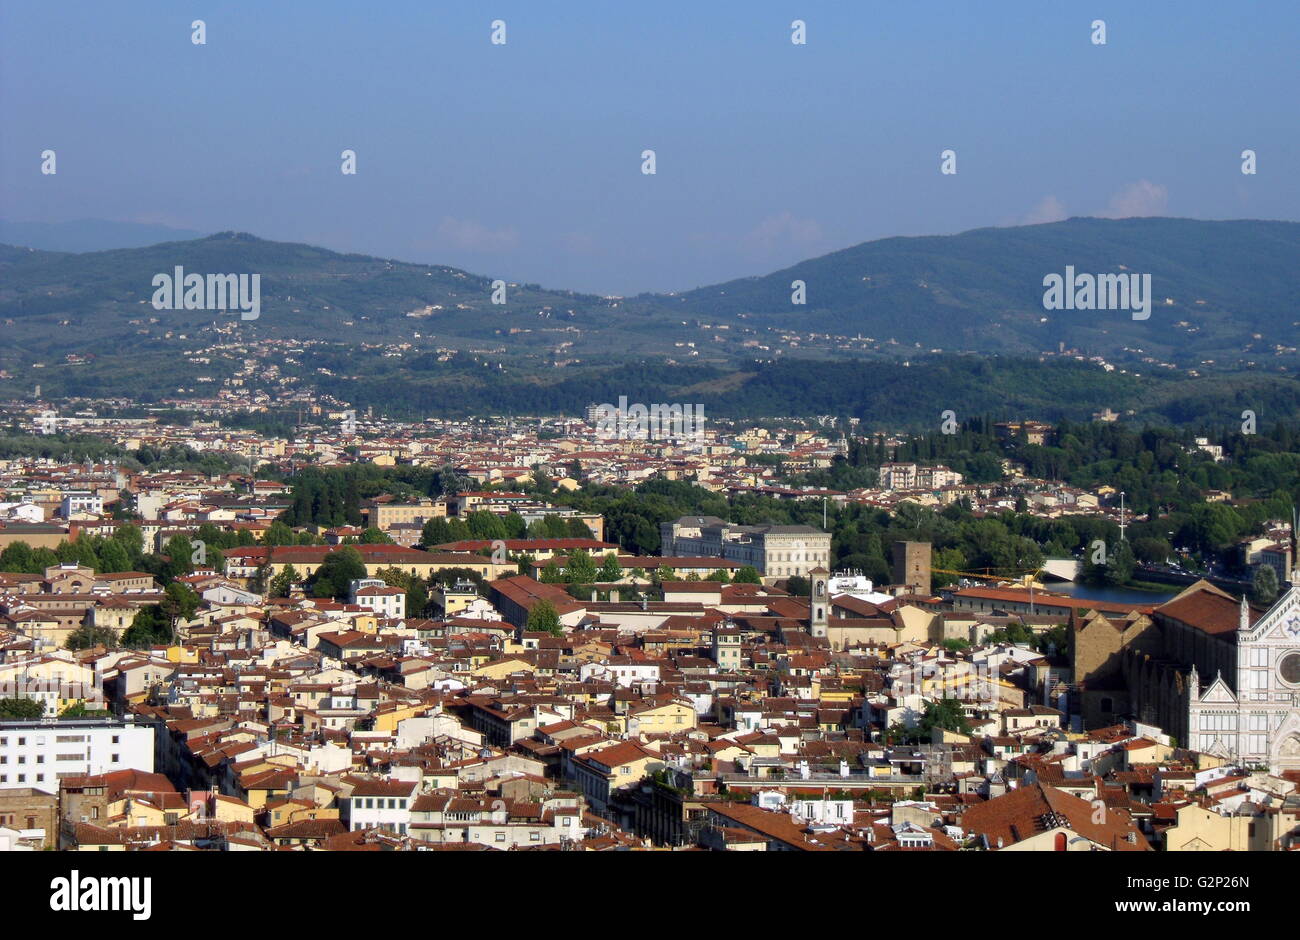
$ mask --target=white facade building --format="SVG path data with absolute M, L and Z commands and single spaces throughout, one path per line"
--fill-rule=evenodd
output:
M 610 657 L 606 662 L 583 663 L 579 668 L 579 681 L 584 682 L 594 679 L 612 681 L 625 688 L 638 684 L 650 684 L 659 682 L 660 672 L 659 663 L 635 661 L 622 657 Z
M 62 499 L 60 505 L 60 514 L 63 518 L 67 519 L 79 514 L 91 514 L 98 515 L 103 513 L 103 497 L 89 491 L 69 491 L 62 494 Z
M 1188 747 L 1249 766 L 1266 766 L 1275 772 L 1300 770 L 1300 569 L 1292 572 L 1292 586 L 1261 616 L 1251 624 L 1244 604 L 1235 638 L 1235 674 L 1231 684 L 1220 674 L 1207 683 L 1193 667 L 1190 680 L 1188 715 Z
M 31 787 L 57 794 L 59 779 L 69 776 L 97 775 L 128 769 L 154 772 L 154 729 L 151 725 L 115 719 L 43 719 L 31 721 L 8 720 L 0 722 L 0 788 Z
M 356 591 L 352 599 L 353 603 L 370 609 L 381 616 L 387 618 L 404 619 L 406 615 L 406 593 L 398 587 L 367 587 Z
M 406 835 L 411 821 L 411 810 L 419 789 L 419 781 L 392 780 L 388 781 L 366 780 L 358 783 L 345 803 L 345 813 L 350 831 L 378 828 L 384 829 L 399 835 Z

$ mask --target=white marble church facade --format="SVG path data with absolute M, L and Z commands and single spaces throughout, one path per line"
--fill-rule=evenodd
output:
M 1252 622 L 1243 599 L 1240 620 L 1234 637 L 1236 649 L 1234 675 L 1199 676 L 1193 666 L 1188 693 L 1188 747 L 1250 767 L 1267 767 L 1273 772 L 1300 770 L 1300 569 L 1292 574 L 1291 587 L 1263 614 Z

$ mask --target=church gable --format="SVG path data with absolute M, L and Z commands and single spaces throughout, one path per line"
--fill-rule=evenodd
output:
M 1300 642 L 1300 591 L 1293 588 L 1286 593 L 1252 628 L 1247 641 L 1272 640 L 1280 640 L 1292 643 Z
M 1214 682 L 1209 685 L 1201 696 L 1199 702 L 1207 705 L 1230 704 L 1236 704 L 1237 699 L 1221 675 L 1215 678 Z

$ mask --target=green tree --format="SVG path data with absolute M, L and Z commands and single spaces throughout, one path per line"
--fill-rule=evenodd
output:
M 1259 565 L 1255 570 L 1252 578 L 1251 599 L 1256 603 L 1262 605 L 1270 605 L 1276 600 L 1279 590 L 1279 584 L 1275 569 L 1268 565 Z
M 44 711 L 44 705 L 39 700 L 17 697 L 0 699 L 0 718 L 23 720 L 34 720 L 43 717 Z
M 280 572 L 270 580 L 270 597 L 288 597 L 298 582 L 303 580 L 303 576 L 298 574 L 298 568 L 287 564 Z
M 589 553 L 582 549 L 578 549 L 569 554 L 566 564 L 566 579 L 569 584 L 589 584 L 596 580 L 597 570 Z
M 283 522 L 277 519 L 268 528 L 263 536 L 263 544 L 270 546 L 286 546 L 296 544 L 296 536 L 292 529 Z
M 1132 580 L 1135 567 L 1135 560 L 1131 545 L 1127 540 L 1120 540 L 1108 556 L 1106 565 L 1103 572 L 1103 579 L 1106 584 L 1113 586 L 1121 586 L 1127 584 Z
M 1135 558 L 1144 563 L 1153 564 L 1164 564 L 1173 554 L 1173 550 L 1167 540 L 1153 537 L 1143 537 L 1132 540 L 1132 546 Z
M 938 701 L 927 701 L 923 714 L 919 722 L 919 732 L 926 737 L 930 737 L 933 730 L 937 728 L 965 734 L 970 733 L 970 725 L 962 710 L 960 700 L 953 698 L 945 698 Z
M 108 649 L 115 649 L 118 644 L 117 636 L 112 629 L 105 627 L 96 627 L 89 624 L 83 624 L 69 634 L 65 644 L 68 649 L 75 650 L 88 649 L 101 645 Z
M 677 574 L 673 568 L 667 565 L 660 565 L 651 575 L 651 582 L 657 585 L 678 580 Z
M 22 541 L 15 541 L 4 548 L 0 553 L 0 571 L 15 573 L 22 573 L 33 574 L 40 573 L 35 567 L 35 556 L 33 551 L 27 543 Z
M 598 573 L 597 580 L 604 582 L 614 582 L 620 580 L 624 574 L 614 552 L 608 552 L 604 557 L 602 565 Z
M 549 633 L 554 636 L 561 636 L 563 632 L 558 613 L 553 604 L 548 600 L 543 598 L 534 603 L 528 614 L 525 629 L 529 631 Z
M 84 702 L 75 702 L 64 709 L 58 716 L 61 719 L 75 719 L 91 717 L 110 717 L 112 713 L 106 710 L 86 709 Z
M 932 564 L 934 569 L 946 569 L 944 570 L 934 570 L 932 578 L 932 585 L 936 588 L 948 586 L 957 583 L 961 575 L 950 574 L 946 572 L 966 570 L 966 559 L 963 553 L 958 547 L 934 549 L 932 553 Z
M 415 577 L 406 591 L 406 613 L 408 617 L 417 618 L 424 617 L 429 607 L 430 599 L 428 587 L 422 578 Z
M 202 601 L 201 597 L 186 585 L 178 582 L 174 582 L 166 586 L 164 599 L 160 603 L 163 613 L 171 619 L 173 630 L 177 621 L 191 619 Z
M 192 559 L 194 554 L 194 545 L 188 537 L 182 534 L 177 534 L 168 539 L 163 553 L 167 558 L 167 564 L 164 570 L 164 579 L 169 580 L 189 574 L 194 570 L 194 563 Z
M 421 544 L 427 547 L 445 544 L 457 540 L 453 533 L 449 522 L 446 518 L 436 517 L 426 521 L 423 527 L 421 537 Z
M 465 520 L 471 538 L 478 540 L 491 540 L 507 538 L 509 534 L 502 518 L 491 512 L 481 510 L 471 512 L 467 515 Z
M 137 613 L 131 625 L 122 635 L 121 642 L 123 646 L 131 648 L 141 648 L 157 645 L 170 644 L 174 637 L 171 620 L 158 604 L 142 607 Z
M 741 583 L 758 584 L 762 583 L 761 575 L 755 567 L 747 565 L 739 569 L 735 574 L 733 583 L 739 584 Z
M 324 561 L 314 574 L 312 581 L 312 595 L 321 598 L 332 597 L 336 599 L 344 599 L 348 594 L 352 580 L 366 579 L 367 573 L 363 558 L 356 548 L 349 546 L 344 546 L 327 555 Z
M 106 573 L 126 572 L 132 569 L 132 564 L 126 548 L 122 543 L 111 538 L 104 541 L 100 547 L 98 553 L 101 565 L 101 572 Z

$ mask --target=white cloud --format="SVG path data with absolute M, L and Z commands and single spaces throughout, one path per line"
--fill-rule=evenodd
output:
M 788 210 L 764 219 L 753 229 L 742 237 L 742 245 L 747 253 L 765 255 L 791 247 L 806 248 L 822 242 L 823 234 L 819 224 L 813 219 L 798 219 Z
M 1162 215 L 1166 212 L 1168 199 L 1167 187 L 1144 179 L 1127 185 L 1110 198 L 1108 209 L 1098 215 L 1105 218 L 1123 218 Z
M 1055 195 L 1047 195 L 1040 200 L 1029 212 L 1020 219 L 1018 224 L 1027 225 L 1040 224 L 1061 221 L 1067 218 L 1065 206 Z
M 443 218 L 438 227 L 437 234 L 439 242 L 458 249 L 482 252 L 497 252 L 516 248 L 519 240 L 517 231 L 512 227 L 494 230 L 474 220 L 459 220 L 449 216 Z

